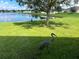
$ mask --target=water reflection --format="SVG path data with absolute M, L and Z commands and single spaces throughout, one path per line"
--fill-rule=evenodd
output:
M 24 14 L 12 13 L 0 13 L 0 22 L 21 22 L 34 20 L 40 20 L 40 17 L 33 17 L 33 15 L 29 14 Z

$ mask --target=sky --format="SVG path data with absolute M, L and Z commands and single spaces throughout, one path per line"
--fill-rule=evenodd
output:
M 24 9 L 25 9 L 27 8 L 23 6 L 19 6 L 17 2 L 14 0 L 13 1 L 7 0 L 0 0 L 0 10 L 16 10 L 21 9 L 19 10 Z
M 11 0 L 0 0 L 0 10 L 19 10 L 26 9 L 26 6 L 19 6 L 17 2 L 15 0 L 9 1 Z M 66 9 L 70 7 L 71 6 L 62 5 L 62 8 Z M 72 7 L 74 5 L 73 1 L 75 0 L 71 0 L 71 5 Z M 79 7 L 79 4 L 77 4 L 78 5 Z
M 70 5 L 63 4 L 59 5 L 63 8 L 61 9 L 67 9 L 75 6 L 79 6 L 79 2 L 75 4 L 74 1 L 75 0 L 70 0 Z

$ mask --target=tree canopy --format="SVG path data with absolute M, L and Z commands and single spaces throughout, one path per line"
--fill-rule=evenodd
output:
M 16 0 L 19 4 L 20 6 L 28 4 L 27 5 L 28 7 L 32 9 L 36 12 L 43 12 L 41 11 L 46 12 L 46 17 L 47 15 L 46 20 L 47 25 L 48 23 L 48 21 L 50 16 L 50 12 L 53 8 L 54 7 L 55 7 L 59 4 L 65 2 L 63 1 L 68 1 L 66 0 Z

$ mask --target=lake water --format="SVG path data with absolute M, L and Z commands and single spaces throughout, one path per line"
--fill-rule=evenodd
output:
M 21 22 L 34 20 L 40 20 L 40 18 L 38 16 L 37 18 L 32 16 L 31 14 L 24 14 L 12 13 L 0 13 L 0 22 Z

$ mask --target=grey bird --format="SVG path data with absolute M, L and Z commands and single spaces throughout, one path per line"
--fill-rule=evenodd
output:
M 40 43 L 38 49 L 40 50 L 44 50 L 42 49 L 47 48 L 48 49 L 50 44 L 54 42 L 53 41 L 56 39 L 57 36 L 53 33 L 51 33 L 51 39 L 47 39 L 41 42 Z

